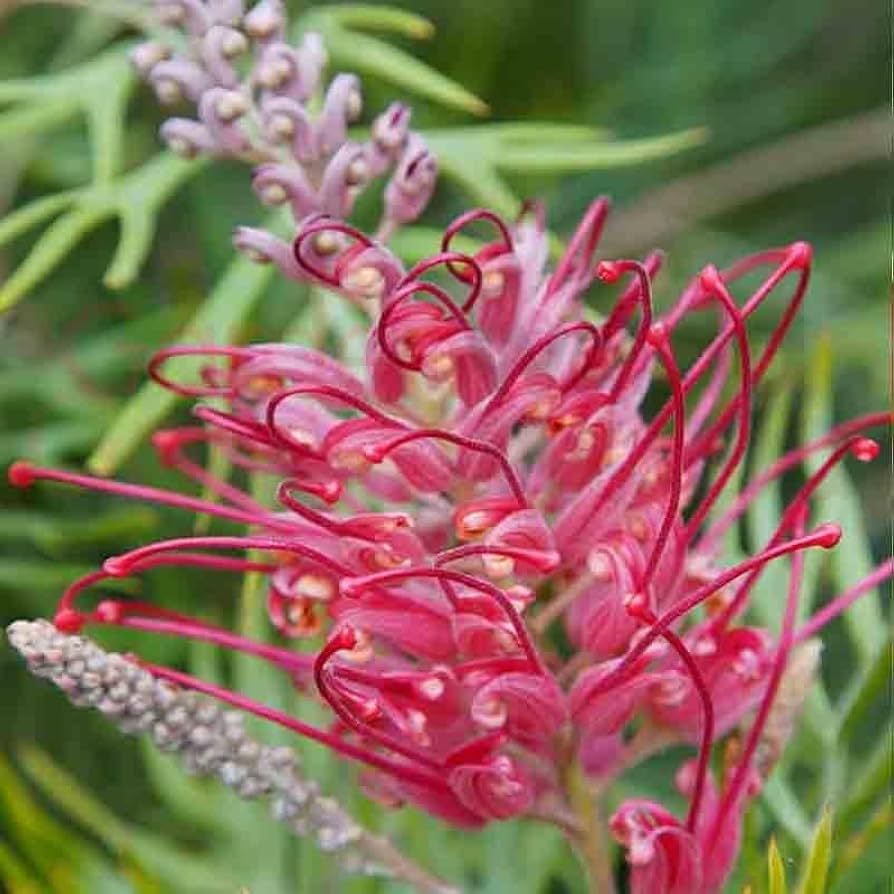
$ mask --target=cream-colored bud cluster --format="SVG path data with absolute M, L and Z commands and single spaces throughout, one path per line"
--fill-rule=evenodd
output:
M 63 634 L 46 620 L 12 622 L 7 631 L 10 643 L 23 656 L 31 672 L 56 684 L 75 706 L 94 707 L 127 734 L 148 734 L 159 749 L 177 755 L 188 773 L 214 776 L 244 799 L 268 797 L 272 816 L 300 836 L 313 836 L 321 850 L 337 853 L 349 871 L 369 871 L 373 868 L 362 851 L 363 831 L 333 799 L 322 796 L 316 783 L 303 777 L 293 749 L 263 745 L 246 733 L 242 712 L 222 708 L 212 699 L 158 679 L 122 654 L 108 653 L 85 637 Z

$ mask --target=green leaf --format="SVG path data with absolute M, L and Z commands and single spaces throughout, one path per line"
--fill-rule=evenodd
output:
M 400 34 L 415 39 L 428 39 L 434 34 L 435 28 L 431 21 L 420 15 L 403 9 L 375 4 L 348 4 L 325 10 L 327 14 L 339 25 L 345 28 L 356 28 Z
M 0 587 L 17 591 L 58 591 L 63 589 L 76 579 L 95 570 L 92 566 L 36 560 L 22 560 L 6 558 L 0 558 Z
M 142 737 L 140 742 L 143 765 L 153 789 L 173 813 L 195 828 L 207 831 L 217 829 L 221 827 L 220 805 L 222 793 L 211 784 L 189 777 L 170 755 L 160 752 L 149 737 Z
M 787 894 L 787 888 L 785 868 L 774 836 L 770 841 L 767 854 L 769 883 L 769 894 Z
M 538 146 L 508 146 L 497 163 L 500 168 L 522 173 L 542 173 L 551 174 L 628 166 L 662 158 L 703 144 L 708 136 L 705 128 L 694 128 L 687 130 L 657 137 L 584 145 L 552 146 L 548 143 Z
M 844 468 L 840 466 L 831 472 L 815 497 L 816 517 L 824 519 L 832 519 L 842 526 L 843 534 L 841 544 L 829 554 L 829 563 L 838 589 L 845 589 L 872 572 L 873 563 L 862 507 Z M 804 442 L 821 435 L 832 426 L 833 367 L 832 341 L 827 332 L 818 338 L 809 364 L 803 409 L 801 437 Z M 885 640 L 887 628 L 877 599 L 871 593 L 858 600 L 842 617 L 851 642 L 857 651 L 862 666 L 868 666 L 877 655 Z M 815 471 L 824 457 L 809 457 L 805 464 L 810 471 Z
M 863 828 L 856 832 L 837 850 L 835 873 L 836 882 L 858 865 L 876 839 L 881 835 L 885 835 L 888 845 L 890 841 L 890 836 L 894 814 L 894 807 L 889 796 L 872 815 Z M 890 882 L 889 873 L 885 868 L 891 863 L 889 859 L 882 864 L 882 871 L 878 874 L 884 877 L 886 882 Z M 841 886 L 840 891 L 856 891 L 858 888 Z
M 0 141 L 19 142 L 25 138 L 53 129 L 61 125 L 77 114 L 77 108 L 68 102 L 58 101 L 56 102 L 47 102 L 33 106 L 25 105 L 0 114 Z
M 439 166 L 445 177 L 454 181 L 478 202 L 507 215 L 515 215 L 520 203 L 501 175 L 505 172 L 532 173 L 560 173 L 626 165 L 666 156 L 693 147 L 704 140 L 705 132 L 700 129 L 634 141 L 610 141 L 605 131 L 587 127 L 541 122 L 520 123 L 498 123 L 456 128 L 425 130 L 424 137 L 438 159 Z
M 4 843 L 0 841 L 0 881 L 5 882 L 9 889 L 19 894 L 40 894 L 43 889 L 43 882 L 35 876 L 24 862 L 20 860 L 13 850 Z
M 0 103 L 21 103 L 20 112 L 32 115 L 29 133 L 47 130 L 56 126 L 78 110 L 87 117 L 93 151 L 98 160 L 96 173 L 106 177 L 116 172 L 120 158 L 120 147 L 124 131 L 124 111 L 131 92 L 136 83 L 133 70 L 127 58 L 128 45 L 121 43 L 91 60 L 56 73 L 0 82 Z M 42 115 L 36 109 L 45 109 Z
M 86 828 L 109 848 L 137 862 L 152 873 L 164 878 L 179 889 L 220 894 L 232 889 L 235 880 L 226 878 L 224 873 L 196 858 L 179 851 L 164 840 L 141 830 L 121 820 L 96 799 L 69 774 L 51 760 L 47 754 L 32 746 L 22 746 L 20 753 L 20 759 L 30 778 L 55 805 Z
M 445 177 L 451 179 L 478 203 L 508 217 L 517 215 L 521 202 L 505 180 L 491 167 L 483 162 L 469 158 L 465 159 L 458 153 L 453 156 L 442 154 L 438 156 L 439 169 Z
M 753 468 L 757 470 L 767 469 L 784 451 L 786 429 L 790 418 L 794 391 L 793 385 L 783 379 L 768 390 L 767 399 L 755 441 Z M 767 485 L 752 503 L 745 516 L 752 550 L 759 549 L 770 540 L 778 524 L 782 508 L 780 485 L 778 480 Z M 780 594 L 785 592 L 787 574 L 783 563 L 773 562 L 765 566 L 751 599 L 749 608 L 764 626 L 778 625 L 780 613 Z
M 52 422 L 29 428 L 8 431 L 0 435 L 0 463 L 6 463 L 25 456 L 35 461 L 44 462 L 59 462 L 67 453 L 89 449 L 101 432 L 105 416 L 93 412 L 91 407 L 92 414 L 86 418 Z M 89 403 L 85 402 L 84 408 L 90 407 Z
M 798 894 L 824 894 L 831 860 L 832 846 L 832 815 L 829 809 L 825 808 L 821 819 L 816 829 L 798 888 Z
M 0 314 L 13 306 L 36 285 L 40 282 L 69 254 L 80 239 L 100 222 L 103 215 L 97 209 L 90 212 L 74 211 L 68 212 L 51 224 L 32 248 L 26 258 L 0 288 Z
M 781 773 L 777 772 L 771 775 L 765 784 L 761 792 L 761 796 L 774 818 L 799 844 L 802 848 L 806 848 L 810 839 L 810 822 L 798 800 L 788 784 L 783 778 Z
M 837 826 L 846 835 L 851 828 L 872 806 L 886 797 L 890 797 L 892 781 L 892 742 L 894 742 L 894 726 L 890 722 L 881 729 L 878 743 L 869 756 L 861 762 L 859 772 L 849 783 L 844 803 L 838 811 Z
M 199 342 L 228 344 L 237 341 L 238 331 L 273 278 L 275 268 L 271 265 L 258 265 L 239 255 L 231 262 L 213 291 L 177 339 L 181 343 Z M 178 400 L 176 395 L 149 381 L 123 407 L 88 460 L 88 465 L 96 474 L 111 475 L 171 410 Z M 195 372 L 198 363 L 183 357 L 171 365 L 172 374 L 187 376 Z
M 377 38 L 344 28 L 326 11 L 316 11 L 304 17 L 307 27 L 318 31 L 323 35 L 328 51 L 337 63 L 366 75 L 373 75 L 416 94 L 446 106 L 479 115 L 486 115 L 489 110 L 487 104 L 456 82 L 405 52 Z
M 0 754 L 0 808 L 17 846 L 33 865 L 43 871 L 57 863 L 68 855 L 69 862 L 77 863 L 92 856 L 94 850 L 91 844 L 80 840 L 71 830 L 65 827 L 42 808 L 4 755 Z
M 852 738 L 858 726 L 885 691 L 890 684 L 892 661 L 894 657 L 894 639 L 889 639 L 878 651 L 871 663 L 855 676 L 852 686 L 841 700 L 838 709 L 840 722 L 837 726 L 840 739 L 847 741 Z
M 140 168 L 112 182 L 102 182 L 65 194 L 65 201 L 47 200 L 37 208 L 29 206 L 29 213 L 18 218 L 7 228 L 16 235 L 68 204 L 71 208 L 46 229 L 22 263 L 0 289 L 0 313 L 9 309 L 47 276 L 87 233 L 109 218 L 118 217 L 123 221 L 123 237 L 105 280 L 106 286 L 120 288 L 133 281 L 151 245 L 151 236 L 161 207 L 180 185 L 200 169 L 202 160 L 188 161 L 169 154 L 159 154 Z M 102 163 L 108 175 L 111 163 L 108 159 Z
M 417 262 L 440 251 L 440 247 L 443 231 L 430 227 L 415 225 L 414 226 L 401 228 L 390 238 L 389 245 L 396 254 L 410 264 Z M 451 243 L 451 249 L 468 254 L 473 254 L 482 247 L 482 242 L 461 232 L 454 239 Z
M 93 157 L 93 178 L 96 183 L 109 183 L 121 167 L 123 140 L 123 124 L 130 95 L 135 84 L 132 76 L 123 77 L 116 72 L 114 79 L 105 79 L 103 85 L 101 102 L 90 101 L 85 108 Z
M 115 510 L 91 517 L 68 521 L 56 515 L 6 509 L 0 516 L 0 537 L 6 541 L 15 540 L 31 541 L 39 548 L 55 552 L 65 546 L 81 546 L 98 543 L 123 537 L 137 538 L 150 532 L 157 526 L 158 514 L 150 508 L 137 506 L 122 510 Z
M 37 199 L 19 208 L 5 216 L 0 222 L 0 245 L 3 245 L 61 211 L 76 201 L 77 195 L 76 191 L 58 193 Z

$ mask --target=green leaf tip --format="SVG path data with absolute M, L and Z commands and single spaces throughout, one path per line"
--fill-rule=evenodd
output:
M 371 75 L 443 106 L 485 117 L 490 111 L 488 104 L 458 83 L 417 58 L 368 32 L 394 32 L 414 38 L 430 37 L 434 30 L 432 23 L 422 17 L 399 10 L 359 5 L 309 11 L 299 21 L 299 30 L 314 30 L 320 33 L 333 60 L 339 65 L 354 69 L 361 74 Z
M 798 894 L 824 894 L 827 888 L 827 880 L 831 861 L 832 847 L 832 813 L 828 806 L 824 808 L 822 816 L 816 828 L 798 889 Z
M 418 40 L 430 39 L 435 33 L 435 25 L 427 18 L 419 14 L 395 7 L 370 4 L 348 4 L 325 11 L 339 24 L 347 28 L 355 27 L 368 30 L 394 33 Z
M 768 888 L 770 894 L 787 894 L 787 885 L 784 864 L 774 836 L 770 840 L 767 854 L 769 883 Z

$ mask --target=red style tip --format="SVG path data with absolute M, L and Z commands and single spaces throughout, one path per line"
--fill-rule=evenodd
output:
M 76 634 L 80 632 L 86 620 L 85 616 L 79 612 L 71 609 L 62 609 L 54 615 L 53 624 L 60 632 L 68 634 Z
M 870 462 L 877 458 L 880 451 L 880 446 L 874 439 L 868 438 L 858 438 L 851 448 L 851 454 L 857 459 L 862 462 Z
M 131 566 L 129 562 L 118 557 L 112 557 L 107 559 L 103 562 L 102 567 L 105 572 L 113 577 L 126 577 L 129 575 Z
M 839 525 L 831 523 L 826 523 L 817 527 L 813 533 L 817 537 L 817 541 L 820 546 L 827 549 L 835 546 L 839 543 L 842 536 L 842 531 Z
M 319 489 L 319 495 L 327 504 L 334 504 L 338 502 L 342 493 L 342 484 L 336 479 L 331 479 L 320 484 Z
M 701 288 L 706 292 L 712 294 L 717 294 L 725 291 L 725 284 L 718 269 L 713 265 L 709 265 L 702 270 L 698 277 Z
M 369 445 L 361 447 L 361 452 L 366 460 L 374 464 L 378 464 L 383 461 L 388 451 L 388 444 L 384 445 Z
M 621 277 L 621 270 L 617 262 L 609 261 L 601 261 L 597 264 L 596 271 L 596 275 L 602 282 L 609 283 L 614 283 Z
M 178 450 L 182 442 L 180 435 L 176 431 L 162 430 L 154 433 L 151 438 L 151 442 L 158 454 L 161 462 L 166 465 L 170 465 L 173 461 L 175 452 Z
M 806 269 L 812 264 L 813 251 L 812 246 L 806 242 L 800 241 L 792 244 L 788 249 L 787 254 L 790 265 L 794 268 Z
M 351 650 L 355 648 L 358 643 L 358 636 L 354 628 L 350 626 L 341 626 L 335 633 L 329 641 L 330 646 L 336 650 Z
M 14 487 L 21 488 L 26 488 L 31 486 L 38 476 L 34 468 L 29 462 L 19 460 L 13 463 L 8 469 L 7 475 L 9 483 Z

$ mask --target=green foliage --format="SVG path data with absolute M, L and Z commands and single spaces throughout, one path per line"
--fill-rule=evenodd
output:
M 786 879 L 785 868 L 775 838 L 771 838 L 767 854 L 769 882 L 769 894 L 787 894 L 788 889 Z
M 824 809 L 821 819 L 816 829 L 803 871 L 802 876 L 798 889 L 798 894 L 823 894 L 826 889 L 826 882 L 831 861 L 832 839 L 832 815 L 828 809 Z

